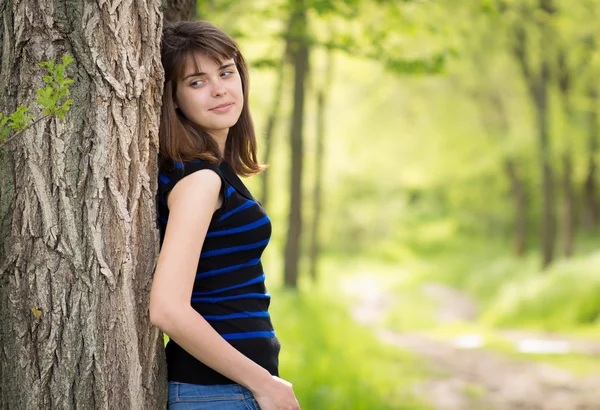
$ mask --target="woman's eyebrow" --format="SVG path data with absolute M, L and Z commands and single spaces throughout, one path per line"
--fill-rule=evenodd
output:
M 197 72 L 188 75 L 183 78 L 183 80 L 185 80 L 191 77 L 207 75 L 203 72 Z M 231 63 L 223 65 L 218 69 L 219 71 L 230 67 L 231 67 L 235 65 L 235 63 Z

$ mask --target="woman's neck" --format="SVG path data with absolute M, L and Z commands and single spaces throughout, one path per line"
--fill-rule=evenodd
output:
M 224 157 L 225 148 L 228 135 L 228 130 L 225 131 L 221 133 L 209 133 L 210 136 L 214 139 L 218 146 L 219 151 L 221 155 L 221 157 Z

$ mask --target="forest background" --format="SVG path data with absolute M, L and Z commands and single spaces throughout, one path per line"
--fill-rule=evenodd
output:
M 511 357 L 557 365 L 586 376 L 599 363 L 598 356 L 579 352 L 556 355 L 550 343 L 570 337 L 598 340 L 600 333 L 600 283 L 598 163 L 600 133 L 598 111 L 598 29 L 593 21 L 600 11 L 599 2 L 521 1 L 374 1 L 318 2 L 305 2 L 305 37 L 310 56 L 305 64 L 293 59 L 282 69 L 272 57 L 281 55 L 295 25 L 278 14 L 288 9 L 283 1 L 277 13 L 270 2 L 247 4 L 232 2 L 206 4 L 202 12 L 237 37 L 254 64 L 252 96 L 257 124 L 264 130 L 269 165 L 266 207 L 274 220 L 275 238 L 267 254 L 273 284 L 299 286 L 299 294 L 288 295 L 294 302 L 273 303 L 278 324 L 291 334 L 286 342 L 299 347 L 284 361 L 309 408 L 426 408 L 414 390 L 423 383 L 423 363 L 389 357 L 370 357 L 372 339 L 355 337 L 363 332 L 329 311 L 340 307 L 361 321 L 360 309 L 375 309 L 377 314 L 362 312 L 362 322 L 403 334 L 415 332 L 448 341 L 466 340 Z M 290 228 L 295 222 L 289 201 L 294 169 L 294 115 L 299 96 L 294 93 L 293 74 L 306 68 L 302 163 L 302 235 L 298 274 L 290 273 Z M 475 396 L 480 406 L 464 400 L 458 408 L 479 408 L 491 386 L 472 379 L 458 388 L 464 396 Z M 533 332 L 526 338 L 506 340 L 507 329 Z M 542 350 L 527 356 L 523 344 L 539 342 Z M 264 198 L 264 180 L 248 183 Z M 311 303 L 309 313 L 294 312 L 299 303 Z M 307 333 L 300 333 L 289 323 L 306 322 Z M 465 300 L 472 302 L 466 312 L 452 314 Z M 563 408 L 579 408 L 578 399 L 569 398 Z M 452 408 L 441 397 L 434 408 Z M 376 308 L 363 301 L 381 298 Z
M 600 126 L 598 93 L 600 1 L 532 0 L 397 0 L 201 0 L 176 17 L 207 19 L 234 36 L 251 66 L 250 103 L 260 138 L 261 158 L 271 166 L 263 175 L 245 181 L 273 220 L 273 238 L 263 258 L 272 297 L 272 316 L 282 345 L 281 374 L 293 383 L 300 402 L 307 409 L 412 409 L 445 408 L 499 408 L 512 403 L 509 398 L 496 399 L 489 382 L 462 377 L 453 366 L 435 367 L 446 360 L 421 351 L 429 342 L 460 351 L 488 352 L 507 360 L 555 366 L 576 378 L 596 377 L 600 362 L 600 195 L 598 188 Z M 34 313 L 25 333 L 42 331 L 46 309 L 29 294 L 20 308 Z M 459 378 L 451 393 L 436 398 L 430 383 Z M 589 349 L 555 352 L 556 341 L 573 346 L 586 342 Z M 536 355 L 523 349 L 523 342 L 549 341 Z M 39 387 L 42 391 L 55 389 L 61 384 L 44 384 L 53 377 L 41 371 Z M 5 249 L 4 273 L 20 263 Z M 587 393 L 573 390 L 566 403 L 579 403 Z M 3 307 L 18 303 L 3 285 Z M 19 150 L 13 148 L 7 170 L 19 161 Z M 419 336 L 418 348 L 406 341 Z M 0 273 L 3 284 L 14 279 Z M 95 393 L 96 400 L 111 396 Z

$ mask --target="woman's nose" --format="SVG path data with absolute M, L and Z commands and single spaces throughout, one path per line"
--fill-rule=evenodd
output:
M 212 93 L 214 97 L 221 96 L 225 94 L 226 94 L 226 89 L 221 79 L 217 79 L 213 84 Z

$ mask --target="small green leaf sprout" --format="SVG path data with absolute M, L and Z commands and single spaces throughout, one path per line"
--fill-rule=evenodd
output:
M 16 111 L 9 115 L 0 114 L 0 148 L 11 140 L 36 123 L 48 117 L 58 117 L 62 120 L 65 120 L 65 114 L 68 110 L 73 100 L 69 98 L 70 94 L 68 86 L 73 83 L 73 80 L 66 77 L 65 72 L 67 67 L 74 61 L 72 56 L 66 55 L 62 57 L 62 64 L 57 64 L 53 61 L 49 61 L 41 62 L 39 65 L 47 69 L 48 74 L 44 76 L 43 80 L 46 85 L 44 88 L 36 90 L 38 97 L 35 102 L 39 104 L 43 107 L 42 116 L 36 119 L 32 116 L 28 115 L 29 107 L 19 106 Z

